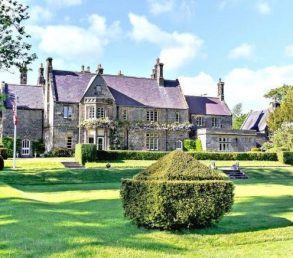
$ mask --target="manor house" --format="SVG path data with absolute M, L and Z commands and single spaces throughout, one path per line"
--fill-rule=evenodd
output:
M 100 64 L 94 72 L 83 66 L 80 72 L 54 70 L 52 57 L 46 60 L 46 70 L 41 64 L 36 85 L 27 85 L 27 75 L 24 71 L 20 76 L 20 84 L 1 83 L 1 92 L 7 96 L 4 104 L 6 109 L 1 113 L 1 137 L 13 136 L 13 98 L 17 95 L 18 115 L 17 135 L 21 140 L 21 156 L 32 156 L 32 141 L 41 139 L 45 142 L 46 152 L 55 147 L 74 149 L 76 143 L 91 143 L 96 144 L 98 150 L 119 149 L 165 151 L 182 148 L 182 141 L 189 137 L 201 139 L 204 150 L 213 151 L 246 151 L 253 147 L 258 145 L 257 134 L 256 130 L 232 130 L 232 114 L 225 101 L 224 94 L 224 83 L 220 79 L 217 86 L 217 97 L 195 96 L 184 96 L 181 89 L 179 79 L 169 80 L 164 78 L 163 64 L 157 59 L 150 77 L 146 78 L 123 75 L 120 71 L 117 75 L 106 74 Z

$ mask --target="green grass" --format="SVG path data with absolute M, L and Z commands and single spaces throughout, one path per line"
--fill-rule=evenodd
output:
M 211 228 L 198 230 L 168 232 L 138 228 L 124 217 L 119 196 L 120 181 L 122 177 L 130 177 L 141 169 L 123 168 L 72 170 L 58 167 L 58 163 L 45 169 L 37 168 L 32 170 L 33 162 L 23 161 L 22 167 L 15 171 L 9 170 L 0 172 L 0 182 L 0 257 L 290 257 L 293 252 L 293 167 L 278 167 L 274 165 L 257 167 L 247 165 L 245 170 L 250 179 L 236 181 L 235 202 L 232 212 L 226 215 L 218 224 Z

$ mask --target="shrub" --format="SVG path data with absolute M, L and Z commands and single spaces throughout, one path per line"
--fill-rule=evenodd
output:
M 197 147 L 196 145 L 196 141 L 191 139 L 184 139 L 183 142 L 183 150 L 186 151 L 194 151 L 198 148 L 195 147 Z
M 201 141 L 198 137 L 198 139 L 196 139 L 196 151 L 198 152 L 202 152 L 203 150 Z
M 45 152 L 45 144 L 44 144 L 42 139 L 38 139 L 40 140 L 33 141 L 32 144 L 32 148 L 33 156 L 36 152 L 37 156 L 38 156 L 43 153 Z
M 115 151 L 97 151 L 97 160 L 157 160 L 167 154 L 169 152 L 149 151 L 138 151 L 119 150 Z
M 76 144 L 75 147 L 75 160 L 81 164 L 85 164 L 87 162 L 92 162 L 96 161 L 96 156 L 97 156 L 96 152 L 97 152 L 96 148 L 97 148 L 95 144 Z
M 7 157 L 13 157 L 13 143 L 14 141 L 12 137 L 3 137 L 2 142 L 4 146 L 7 150 Z M 16 147 L 16 152 L 20 153 L 21 147 L 21 139 L 17 138 Z
M 250 151 L 253 152 L 260 152 L 261 150 L 261 149 L 257 147 L 253 147 L 253 149 L 252 147 Z
M 276 161 L 278 160 L 277 153 L 273 153 L 253 152 L 228 152 L 224 153 L 218 152 L 193 152 L 195 153 L 190 153 L 195 159 L 200 160 L 249 160 L 270 161 Z
M 3 158 L 5 161 L 8 157 L 8 152 L 6 148 L 0 147 L 0 154 Z
M 72 155 L 72 151 L 66 148 L 60 147 L 54 147 L 48 154 L 48 156 L 55 157 L 70 157 Z
M 149 228 L 170 229 L 190 228 L 205 227 L 218 220 L 227 212 L 231 209 L 233 201 L 233 185 L 231 181 L 226 181 L 227 177 L 221 173 L 211 169 L 195 160 L 188 154 L 179 151 L 175 151 L 165 156 L 145 170 L 138 174 L 132 179 L 127 179 L 122 181 L 121 192 L 123 206 L 125 215 L 141 226 Z
M 1 172 L 4 168 L 4 159 L 0 154 L 0 170 Z
M 293 165 L 293 152 L 286 151 L 284 152 L 280 152 L 278 153 L 278 157 L 279 161 L 285 164 L 292 165 Z

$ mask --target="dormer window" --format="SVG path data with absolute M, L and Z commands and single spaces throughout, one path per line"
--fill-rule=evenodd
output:
M 99 94 L 102 92 L 102 88 L 101 85 L 97 85 L 96 88 L 96 93 Z
M 105 116 L 105 111 L 103 107 L 98 107 L 97 110 L 97 118 L 104 118 Z
M 63 117 L 66 118 L 71 118 L 72 116 L 73 110 L 71 106 L 64 106 L 63 109 Z
M 158 121 L 158 112 L 153 110 L 151 111 L 147 111 L 147 121 L 153 122 Z

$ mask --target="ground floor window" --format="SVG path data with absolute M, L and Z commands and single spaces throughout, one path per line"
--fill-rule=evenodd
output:
M 147 133 L 146 136 L 146 148 L 149 150 L 158 150 L 159 141 L 158 134 L 154 133 Z
M 179 141 L 176 141 L 175 146 L 176 149 L 182 150 L 183 148 L 183 146 L 181 145 L 183 145 L 181 140 L 177 140 Z
M 221 137 L 219 139 L 219 151 L 230 151 L 231 149 L 231 140 L 229 138 Z
M 30 155 L 30 141 L 26 139 L 22 140 L 22 147 L 21 154 L 24 155 Z
M 72 137 L 67 137 L 67 149 L 72 149 Z
M 94 137 L 88 137 L 88 143 L 93 144 L 94 142 Z

